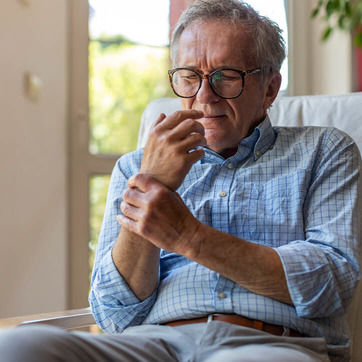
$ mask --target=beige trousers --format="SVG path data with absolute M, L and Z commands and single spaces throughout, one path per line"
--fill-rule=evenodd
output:
M 284 337 L 275 336 L 261 331 L 217 321 L 207 323 L 193 324 L 176 327 L 148 325 L 128 328 L 124 333 L 110 335 L 104 334 L 96 335 L 84 332 L 69 332 L 53 327 L 44 326 L 20 327 L 0 332 L 0 360 L 8 362 L 23 361 L 31 362 L 74 361 L 87 361 L 166 362 L 170 361 L 207 362 L 261 361 L 276 362 L 296 362 L 329 361 L 325 340 L 321 338 L 306 338 Z

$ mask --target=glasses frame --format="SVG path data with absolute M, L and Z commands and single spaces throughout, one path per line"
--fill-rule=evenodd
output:
M 185 67 L 181 67 L 179 68 L 175 68 L 168 70 L 169 79 L 171 87 L 176 96 L 183 98 L 192 98 L 196 96 L 201 87 L 203 79 L 207 79 L 210 87 L 215 94 L 219 97 L 225 99 L 234 99 L 240 96 L 243 92 L 245 84 L 245 76 L 261 72 L 262 67 L 257 68 L 250 70 L 240 70 L 229 68 L 220 68 L 213 71 L 209 74 L 204 74 L 193 69 Z M 242 81 L 242 87 L 240 92 L 236 96 L 230 97 L 225 97 L 220 95 L 214 88 L 210 80 L 214 74 L 224 70 L 231 70 L 237 72 L 241 75 Z M 187 70 L 192 71 L 198 75 L 199 79 L 199 87 L 193 95 L 189 96 L 182 96 L 177 93 L 173 85 L 173 77 L 174 73 L 179 70 Z

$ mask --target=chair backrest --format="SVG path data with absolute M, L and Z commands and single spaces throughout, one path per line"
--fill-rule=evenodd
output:
M 288 97 L 281 97 L 276 100 L 269 111 L 270 118 L 273 125 L 278 126 L 309 126 L 307 125 L 334 127 L 338 128 L 352 137 L 355 141 L 362 154 L 362 92 L 340 95 L 326 95 L 310 96 Z M 149 130 L 158 117 L 160 113 L 164 113 L 168 115 L 177 110 L 181 109 L 180 98 L 163 98 L 150 103 L 144 112 L 141 121 L 138 143 L 138 147 L 143 147 L 146 143 Z M 348 311 L 347 316 L 352 336 L 354 361 L 362 361 L 362 344 L 357 341 L 362 341 L 362 297 L 359 285 Z M 362 209 L 360 213 L 362 218 Z

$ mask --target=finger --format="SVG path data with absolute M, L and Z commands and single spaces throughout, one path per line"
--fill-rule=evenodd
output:
M 156 127 L 158 128 L 165 129 L 172 129 L 182 122 L 186 119 L 190 118 L 191 119 L 198 119 L 203 117 L 204 113 L 200 111 L 194 110 L 181 110 L 173 113 L 167 117 L 164 121 L 159 123 Z
M 202 135 L 198 133 L 193 133 L 188 137 L 181 141 L 180 145 L 181 149 L 185 150 L 187 152 L 198 147 L 206 146 L 207 142 L 205 137 Z
M 120 208 L 123 215 L 132 220 L 137 221 L 141 219 L 144 215 L 144 213 L 141 209 L 130 204 L 124 201 L 122 201 Z
M 196 133 L 203 135 L 205 134 L 205 130 L 202 124 L 199 122 L 193 119 L 188 118 L 190 119 L 187 119 L 182 122 L 171 131 L 170 137 L 173 138 L 180 140 L 190 136 L 191 134 Z
M 137 222 L 121 214 L 120 214 L 116 216 L 116 218 L 117 222 L 123 227 L 133 232 L 135 232 L 137 228 Z
M 195 163 L 205 157 L 205 151 L 203 149 L 199 148 L 198 148 L 189 153 L 189 158 L 190 162 Z
M 129 178 L 127 183 L 130 189 L 131 188 L 136 188 L 141 192 L 145 193 L 149 191 L 150 191 L 151 188 L 160 186 L 160 183 L 150 175 L 146 173 L 141 173 L 134 175 Z
M 153 126 L 154 127 L 163 121 L 166 117 L 167 116 L 163 113 L 161 113 L 156 121 Z
M 142 192 L 137 188 L 130 188 L 123 191 L 122 196 L 123 200 L 129 204 L 134 206 L 137 207 L 141 207 L 141 206 L 143 203 L 143 199 L 144 193 Z

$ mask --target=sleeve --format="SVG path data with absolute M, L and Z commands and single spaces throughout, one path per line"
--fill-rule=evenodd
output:
M 360 248 L 359 210 L 361 206 L 359 201 L 360 173 L 361 164 L 359 151 L 352 139 L 337 129 L 331 129 L 316 146 L 317 152 L 312 172 L 310 184 L 304 204 L 303 215 L 305 234 L 305 240 L 300 240 L 275 248 L 282 261 L 287 280 L 288 288 L 298 316 L 306 318 L 335 317 L 344 315 L 351 301 L 360 276 L 359 264 Z
M 97 248 L 91 281 L 91 289 L 89 297 L 89 302 L 95 319 L 97 323 L 102 329 L 108 333 L 120 332 L 128 326 L 137 325 L 141 324 L 148 314 L 154 303 L 156 298 L 156 291 L 148 298 L 141 302 L 133 293 L 117 270 L 113 262 L 111 252 L 120 230 L 120 226 L 116 219 L 116 215 L 120 212 L 121 196 L 123 191 L 127 186 L 127 180 L 133 174 L 138 173 L 141 156 L 138 152 L 121 157 L 117 162 L 113 170 L 108 191 L 106 207 L 99 238 Z

